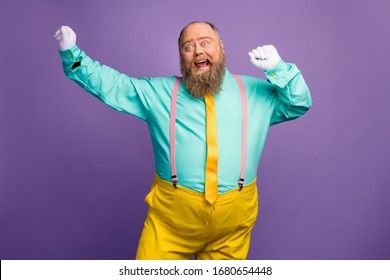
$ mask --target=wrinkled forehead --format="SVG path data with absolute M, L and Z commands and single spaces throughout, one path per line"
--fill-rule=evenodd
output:
M 180 35 L 178 43 L 179 43 L 179 47 L 181 47 L 183 43 L 201 38 L 207 37 L 211 38 L 215 40 L 219 39 L 219 36 L 216 30 L 213 29 L 208 23 L 200 22 L 196 22 L 188 25 L 183 29 Z

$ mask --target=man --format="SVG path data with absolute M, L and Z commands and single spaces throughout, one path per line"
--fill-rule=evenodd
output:
M 54 34 L 59 43 L 59 50 L 66 76 L 113 108 L 133 115 L 147 122 L 150 132 L 155 156 L 156 174 L 152 188 L 145 200 L 149 207 L 136 255 L 136 259 L 188 259 L 195 255 L 196 259 L 245 259 L 248 252 L 251 232 L 257 217 L 258 206 L 256 180 L 257 169 L 269 126 L 299 117 L 311 107 L 311 96 L 297 66 L 283 62 L 274 47 L 269 44 L 249 51 L 250 61 L 264 72 L 269 81 L 254 77 L 232 75 L 226 67 L 224 45 L 214 24 L 203 22 L 192 22 L 183 29 L 178 40 L 182 78 L 175 77 L 135 78 L 122 74 L 93 60 L 76 46 L 76 35 L 70 27 L 63 26 Z

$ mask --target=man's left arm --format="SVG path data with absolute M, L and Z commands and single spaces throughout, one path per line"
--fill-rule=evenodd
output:
M 274 46 L 270 45 L 264 45 L 266 46 L 259 47 L 248 53 L 253 64 L 264 71 L 265 75 L 274 86 L 276 93 L 274 105 L 274 111 L 270 123 L 272 125 L 297 118 L 309 110 L 312 104 L 311 95 L 299 69 L 294 64 L 286 63 L 282 60 Z

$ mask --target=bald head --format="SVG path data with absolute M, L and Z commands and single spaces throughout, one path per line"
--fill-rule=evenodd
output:
M 187 34 L 186 33 L 186 31 L 190 26 L 197 25 L 199 26 L 204 25 L 208 26 L 214 33 L 217 38 L 220 39 L 219 32 L 216 26 L 213 24 L 209 22 L 199 21 L 194 21 L 185 26 L 181 31 L 178 39 L 178 43 L 179 51 L 180 51 L 183 41 L 182 43 L 183 35 Z

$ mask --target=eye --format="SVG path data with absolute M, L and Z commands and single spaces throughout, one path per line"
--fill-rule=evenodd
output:
M 208 45 L 211 43 L 207 40 L 205 40 L 201 42 L 201 46 L 203 46 L 203 47 Z
M 193 50 L 194 47 L 193 44 L 186 44 L 186 46 L 185 44 L 183 48 L 185 52 L 186 50 L 187 52 Z

